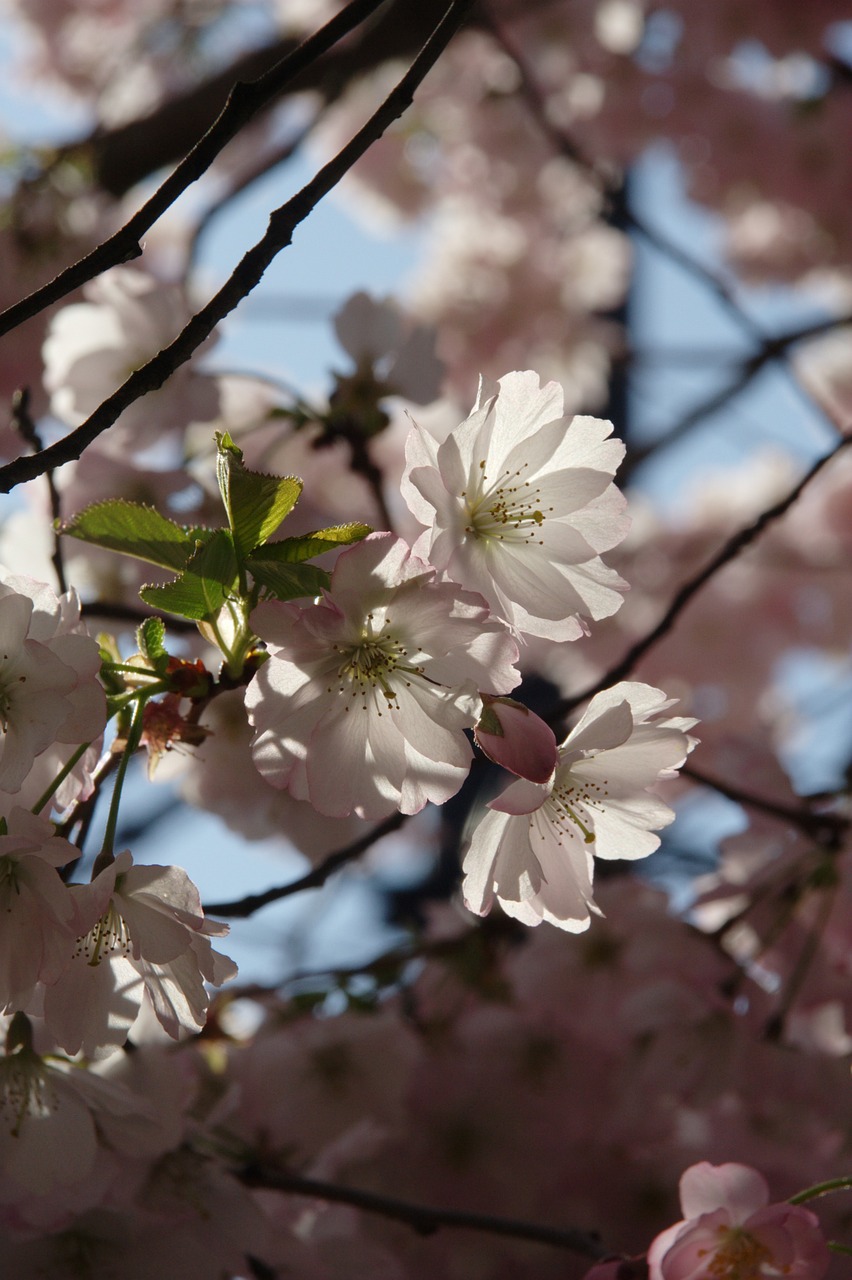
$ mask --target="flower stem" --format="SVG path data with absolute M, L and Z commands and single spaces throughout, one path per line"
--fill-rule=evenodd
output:
M 88 742 L 78 747 L 58 773 L 52 782 L 32 807 L 32 813 L 39 814 L 64 780 L 68 776 L 92 743 Z
M 141 695 L 134 710 L 121 760 L 118 769 L 111 799 L 102 848 L 95 864 L 95 874 L 114 860 L 114 847 L 121 796 L 129 762 L 139 745 L 142 735 L 144 711 L 147 699 Z

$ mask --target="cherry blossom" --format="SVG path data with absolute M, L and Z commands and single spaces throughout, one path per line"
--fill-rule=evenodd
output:
M 129 852 L 123 852 L 99 873 L 91 885 L 73 887 L 77 941 L 63 974 L 44 993 L 44 1017 L 53 1035 L 68 1053 L 82 1052 L 92 1058 L 106 1057 L 122 1045 L 147 993 L 159 1022 L 174 1039 L 184 1030 L 199 1031 L 204 1025 L 209 1001 L 203 981 L 219 986 L 237 974 L 231 959 L 213 950 L 208 938 L 226 935 L 228 926 L 204 918 L 196 888 L 182 869 L 174 866 L 134 866 Z
M 383 817 L 396 808 L 406 813 L 418 812 L 429 800 L 441 804 L 458 790 L 468 771 L 472 753 L 463 731 L 477 722 L 480 687 L 494 693 L 508 693 L 518 682 L 515 645 L 478 596 L 448 583 L 436 583 L 436 571 L 413 555 L 405 543 L 390 534 L 374 534 L 339 556 L 326 597 L 307 609 L 271 602 L 256 609 L 251 620 L 271 653 L 247 689 L 246 704 L 255 729 L 254 760 L 263 777 L 330 816 Z
M 31 997 L 37 982 L 50 983 L 58 977 L 66 966 L 74 938 L 72 897 L 56 870 L 77 858 L 80 852 L 65 840 L 55 836 L 53 828 L 46 820 L 15 807 L 5 820 L 6 831 L 0 838 L 0 910 L 4 924 L 0 932 L 0 1009 L 13 1010 L 22 1008 Z
M 623 683 L 597 695 L 559 749 L 559 760 L 548 783 L 539 784 L 520 778 L 495 799 L 473 833 L 464 860 L 463 896 L 470 910 L 487 915 L 496 896 L 505 912 L 532 926 L 544 920 L 573 933 L 588 929 L 591 912 L 601 914 L 592 897 L 593 856 L 609 859 L 638 859 L 648 855 L 661 843 L 654 832 L 674 820 L 673 810 L 648 790 L 658 779 L 673 775 L 695 743 L 686 733 L 697 722 L 686 718 L 659 718 L 673 703 L 661 691 L 639 683 Z
M 515 631 L 556 641 L 575 639 L 587 630 L 582 618 L 607 618 L 620 607 L 625 583 L 597 554 L 614 546 L 625 534 L 624 503 L 611 480 L 625 449 L 619 441 L 609 440 L 612 424 L 583 415 L 564 422 L 562 389 L 554 382 L 541 387 L 535 372 L 507 373 L 495 394 L 486 396 L 483 387 L 471 414 L 441 445 L 415 424 L 408 438 L 402 492 L 414 516 L 428 527 L 413 549 L 452 579 L 484 596 L 495 613 Z
M 55 743 L 82 743 L 99 735 L 105 725 L 105 695 L 96 678 L 101 664 L 96 643 L 86 635 L 79 621 L 79 601 L 74 591 L 58 597 L 47 586 L 26 578 L 11 576 L 0 569 L 0 789 L 13 792 L 20 789 L 35 758 Z
M 423 325 L 405 325 L 401 311 L 388 300 L 378 301 L 362 291 L 352 296 L 334 318 L 334 328 L 340 343 L 355 362 L 357 371 L 340 379 L 338 392 L 345 401 L 359 391 L 377 396 L 399 395 L 418 404 L 430 404 L 440 393 L 443 366 L 435 354 L 435 330 Z
M 65 1189 L 74 1197 L 80 1183 L 88 1181 L 96 1161 L 106 1162 L 110 1150 L 151 1154 L 163 1149 L 164 1137 L 153 1102 L 135 1094 L 118 1081 L 113 1081 L 54 1056 L 39 1055 L 32 1048 L 27 1020 L 19 1014 L 12 1022 L 5 1056 L 0 1057 L 0 1159 L 4 1172 L 0 1201 L 3 1206 L 15 1205 L 26 1218 L 29 1207 L 45 1226 L 45 1214 L 61 1215 Z M 95 1176 L 92 1180 L 93 1204 L 106 1190 Z
M 51 410 L 61 419 L 75 426 L 86 418 L 136 370 L 166 346 L 192 315 L 182 288 L 164 284 L 136 269 L 116 266 L 85 287 L 86 301 L 65 306 L 52 320 L 44 346 L 45 384 L 51 395 Z M 105 441 L 125 447 L 129 435 L 137 448 L 168 431 L 181 430 L 192 420 L 212 421 L 218 410 L 218 392 L 215 379 L 198 373 L 192 365 L 183 365 L 163 388 L 142 398 L 126 409 Z
M 830 1256 L 816 1216 L 805 1208 L 784 1203 L 769 1204 L 769 1188 L 760 1173 L 744 1165 L 731 1163 L 715 1166 L 704 1161 L 686 1170 L 680 1181 L 681 1206 L 686 1218 L 656 1237 L 648 1253 L 649 1280 L 702 1280 L 783 1277 L 787 1280 L 820 1280 L 828 1268 Z

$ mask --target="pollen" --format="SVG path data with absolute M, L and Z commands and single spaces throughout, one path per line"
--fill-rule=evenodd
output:
M 540 489 L 523 478 L 527 463 L 514 471 L 506 469 L 496 483 L 488 485 L 484 469 L 480 481 L 472 493 L 462 493 L 467 517 L 465 532 L 475 538 L 520 544 L 532 540 L 540 542 L 539 534 L 548 515 L 552 514 L 553 508 L 544 508 Z
M 765 1273 L 765 1264 L 772 1264 L 773 1260 L 768 1247 L 741 1227 L 728 1228 L 720 1226 L 719 1231 L 722 1241 L 707 1265 L 706 1274 L 714 1280 L 755 1280 Z
M 399 682 L 398 672 L 403 676 L 402 682 L 407 688 L 411 682 L 405 677 L 423 674 L 422 668 L 411 663 L 408 649 L 393 633 L 386 630 L 376 634 L 372 631 L 373 615 L 368 615 L 360 641 L 348 648 L 342 646 L 337 649 L 343 659 L 336 672 L 339 680 L 338 692 L 360 700 L 365 710 L 370 702 L 379 707 L 384 704 L 374 701 L 377 694 L 382 698 L 388 710 L 399 710 L 399 705 L 395 684 Z
M 131 952 L 131 937 L 127 924 L 112 901 L 107 910 L 88 933 L 78 938 L 73 958 L 84 957 L 87 963 L 95 968 L 104 959 L 118 953 L 125 956 Z

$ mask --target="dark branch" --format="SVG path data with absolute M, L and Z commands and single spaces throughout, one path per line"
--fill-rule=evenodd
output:
M 681 774 L 700 785 L 711 789 L 742 806 L 760 811 L 780 821 L 797 827 L 821 843 L 835 845 L 849 826 L 849 820 L 841 814 L 818 813 L 804 806 L 797 808 L 757 796 L 725 781 L 709 777 L 690 764 L 681 768 Z
M 719 570 L 732 561 L 762 533 L 766 527 L 784 515 L 797 500 L 803 491 L 827 464 L 852 443 L 852 437 L 845 437 L 828 454 L 819 459 L 785 497 L 762 513 L 752 524 L 733 535 L 701 571 L 682 586 L 655 627 L 631 647 L 620 662 L 603 675 L 596 683 L 580 693 L 560 700 L 556 705 L 548 718 L 552 722 L 560 719 L 599 692 L 626 678 L 645 654 L 665 635 L 670 631 L 680 614 L 698 592 Z
M 63 439 L 37 455 L 21 457 L 0 469 L 0 492 L 8 492 L 18 485 L 79 457 L 96 438 L 110 427 L 127 407 L 149 391 L 158 389 L 181 364 L 188 360 L 215 327 L 255 287 L 278 252 L 290 244 L 294 230 L 310 213 L 322 197 L 328 194 L 381 134 L 411 103 L 414 92 L 466 17 L 473 0 L 451 0 L 450 6 L 409 69 L 373 115 L 346 146 L 293 198 L 271 213 L 266 233 L 245 255 L 217 294 L 193 317 L 175 340 L 139 369 L 82 424 Z
M 378 840 L 398 829 L 407 821 L 408 815 L 397 812 L 348 845 L 329 855 L 314 869 L 296 881 L 232 901 L 204 905 L 205 913 L 218 916 L 245 918 L 267 905 L 306 890 L 321 887 L 333 873 L 362 854 Z
M 612 1255 L 596 1235 L 571 1228 L 560 1229 L 528 1222 L 479 1213 L 429 1207 L 370 1192 L 342 1186 L 261 1166 L 250 1167 L 240 1170 L 238 1175 L 248 1186 L 268 1188 L 337 1203 L 341 1203 L 406 1224 L 420 1235 L 428 1236 L 443 1228 L 467 1229 L 510 1238 L 532 1241 L 567 1250 L 597 1260 Z
M 351 0 L 350 4 L 320 30 L 279 61 L 257 79 L 250 82 L 234 81 L 234 70 L 229 71 L 227 99 L 217 119 L 150 198 L 125 225 L 91 252 L 63 271 L 47 284 L 0 313 L 0 335 L 7 332 L 111 267 L 142 255 L 141 238 L 186 189 L 206 172 L 228 142 L 338 40 L 382 4 L 386 0 Z M 119 130 L 128 155 L 139 154 Z M 176 134 L 173 128 L 162 135 L 174 145 Z M 186 145 L 190 145 L 202 126 L 197 126 Z M 179 137 L 183 137 L 186 121 L 184 116 Z M 161 164 L 178 157 L 171 153 Z

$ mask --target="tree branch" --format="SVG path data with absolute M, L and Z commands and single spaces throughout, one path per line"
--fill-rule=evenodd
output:
M 0 335 L 9 331 L 111 267 L 141 256 L 141 237 L 190 185 L 203 175 L 231 139 L 338 40 L 380 6 L 386 0 L 351 0 L 350 4 L 320 30 L 278 61 L 259 78 L 248 82 L 234 79 L 234 68 L 229 71 L 227 98 L 217 119 L 199 139 L 200 128 L 190 114 L 193 131 L 185 144 L 191 148 L 170 175 L 124 226 L 84 257 L 61 272 L 52 280 L 0 314 Z M 187 118 L 183 117 L 180 131 L 171 130 L 164 133 L 172 149 L 185 133 Z M 123 146 L 131 147 L 132 141 L 124 136 L 138 121 L 120 131 Z M 176 159 L 186 148 L 182 147 L 160 163 Z M 129 152 L 138 156 L 138 148 Z
M 817 461 L 787 495 L 762 513 L 753 523 L 732 536 L 702 570 L 682 586 L 655 627 L 631 647 L 620 661 L 591 686 L 582 692 L 560 700 L 547 718 L 551 723 L 563 717 L 599 692 L 626 678 L 645 654 L 672 628 L 680 614 L 698 592 L 716 573 L 733 560 L 772 523 L 782 517 L 796 501 L 804 490 L 827 464 L 852 443 L 852 437 L 845 437 L 827 454 Z
M 568 1250 L 596 1260 L 611 1256 L 611 1251 L 604 1246 L 596 1235 L 571 1228 L 562 1229 L 487 1214 L 429 1207 L 370 1192 L 351 1188 L 258 1165 L 246 1167 L 236 1173 L 241 1181 L 252 1187 L 262 1187 L 347 1205 L 403 1223 L 421 1235 L 428 1236 L 443 1228 L 467 1229 L 510 1238 L 532 1241 Z
M 158 389 L 181 364 L 186 362 L 217 325 L 256 286 L 276 254 L 291 243 L 294 230 L 389 126 L 411 103 L 414 92 L 466 17 L 473 0 L 452 0 L 446 12 L 403 77 L 372 116 L 337 156 L 327 163 L 303 189 L 282 206 L 271 213 L 266 233 L 244 256 L 224 285 L 204 307 L 193 317 L 173 342 L 138 369 L 81 425 L 57 443 L 35 455 L 21 457 L 0 468 L 0 492 L 7 492 L 20 484 L 79 457 L 88 445 L 110 427 L 127 407 L 149 391 Z
M 396 812 L 350 844 L 327 856 L 318 866 L 295 881 L 232 901 L 204 904 L 205 914 L 235 918 L 245 918 L 267 905 L 306 890 L 321 887 L 333 873 L 371 847 L 374 842 L 400 828 L 408 819 L 408 815 Z
M 699 785 L 706 787 L 747 808 L 755 809 L 787 824 L 795 826 L 820 843 L 835 847 L 849 827 L 849 819 L 840 814 L 818 813 L 807 807 L 797 808 L 754 795 L 732 784 L 708 776 L 690 764 L 682 766 L 680 773 Z

